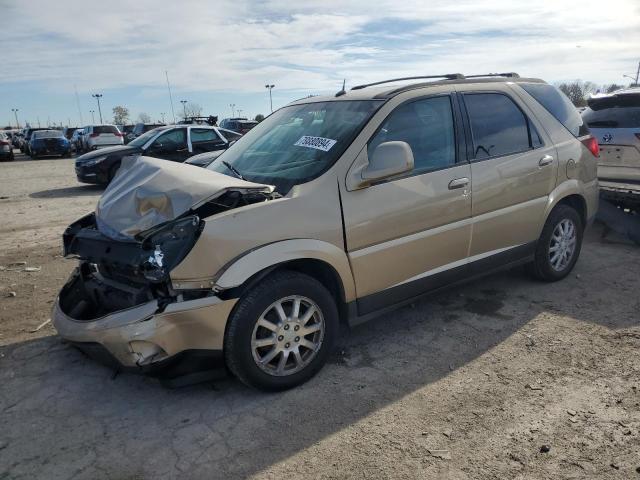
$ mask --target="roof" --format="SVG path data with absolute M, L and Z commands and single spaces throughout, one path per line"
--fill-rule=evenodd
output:
M 451 74 L 435 76 L 414 77 L 394 79 L 356 86 L 349 90 L 334 95 L 306 97 L 292 102 L 292 104 L 299 104 L 332 101 L 389 99 L 403 92 L 418 89 L 444 85 L 498 83 L 510 82 L 519 83 L 547 83 L 537 78 L 523 78 L 513 72 L 503 74 L 473 75 Z M 408 82 L 408 80 L 422 79 L 437 78 L 433 80 L 420 82 Z M 396 85 L 383 85 L 393 83 Z

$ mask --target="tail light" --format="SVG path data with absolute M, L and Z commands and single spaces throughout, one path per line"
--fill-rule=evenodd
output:
M 4 140 L 0 140 L 0 145 L 7 145 L 11 144 L 9 142 Z
M 587 148 L 592 154 L 595 157 L 599 157 L 600 152 L 600 148 L 598 143 L 595 137 L 591 136 L 589 136 L 581 140 L 581 141 Z
M 122 137 L 125 136 L 121 133 L 115 133 L 113 134 L 117 137 Z
M 91 133 L 89 136 L 92 138 L 98 137 L 100 135 L 97 133 Z

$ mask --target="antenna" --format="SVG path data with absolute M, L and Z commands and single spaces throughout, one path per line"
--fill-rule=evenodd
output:
M 346 94 L 345 86 L 346 84 L 346 79 L 343 79 L 343 82 L 342 89 L 335 94 L 335 97 L 338 97 Z

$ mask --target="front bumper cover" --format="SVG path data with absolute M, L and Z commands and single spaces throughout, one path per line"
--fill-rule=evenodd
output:
M 53 309 L 52 320 L 54 325 L 61 337 L 81 347 L 101 345 L 119 366 L 144 372 L 152 366 L 169 365 L 172 358 L 190 351 L 222 352 L 225 327 L 230 313 L 238 299 L 223 300 L 215 296 L 210 296 L 193 300 L 170 303 L 161 312 L 157 300 L 150 301 L 133 307 L 111 313 L 102 317 L 90 320 L 80 320 L 72 318 L 63 311 L 58 297 Z

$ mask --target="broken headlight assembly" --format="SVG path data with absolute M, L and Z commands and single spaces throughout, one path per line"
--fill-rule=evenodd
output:
M 146 279 L 155 283 L 165 281 L 169 273 L 188 253 L 195 243 L 202 229 L 202 223 L 197 215 L 192 215 L 165 224 L 151 231 L 142 233 L 137 237 L 142 243 L 143 252 L 140 263 L 140 270 Z

